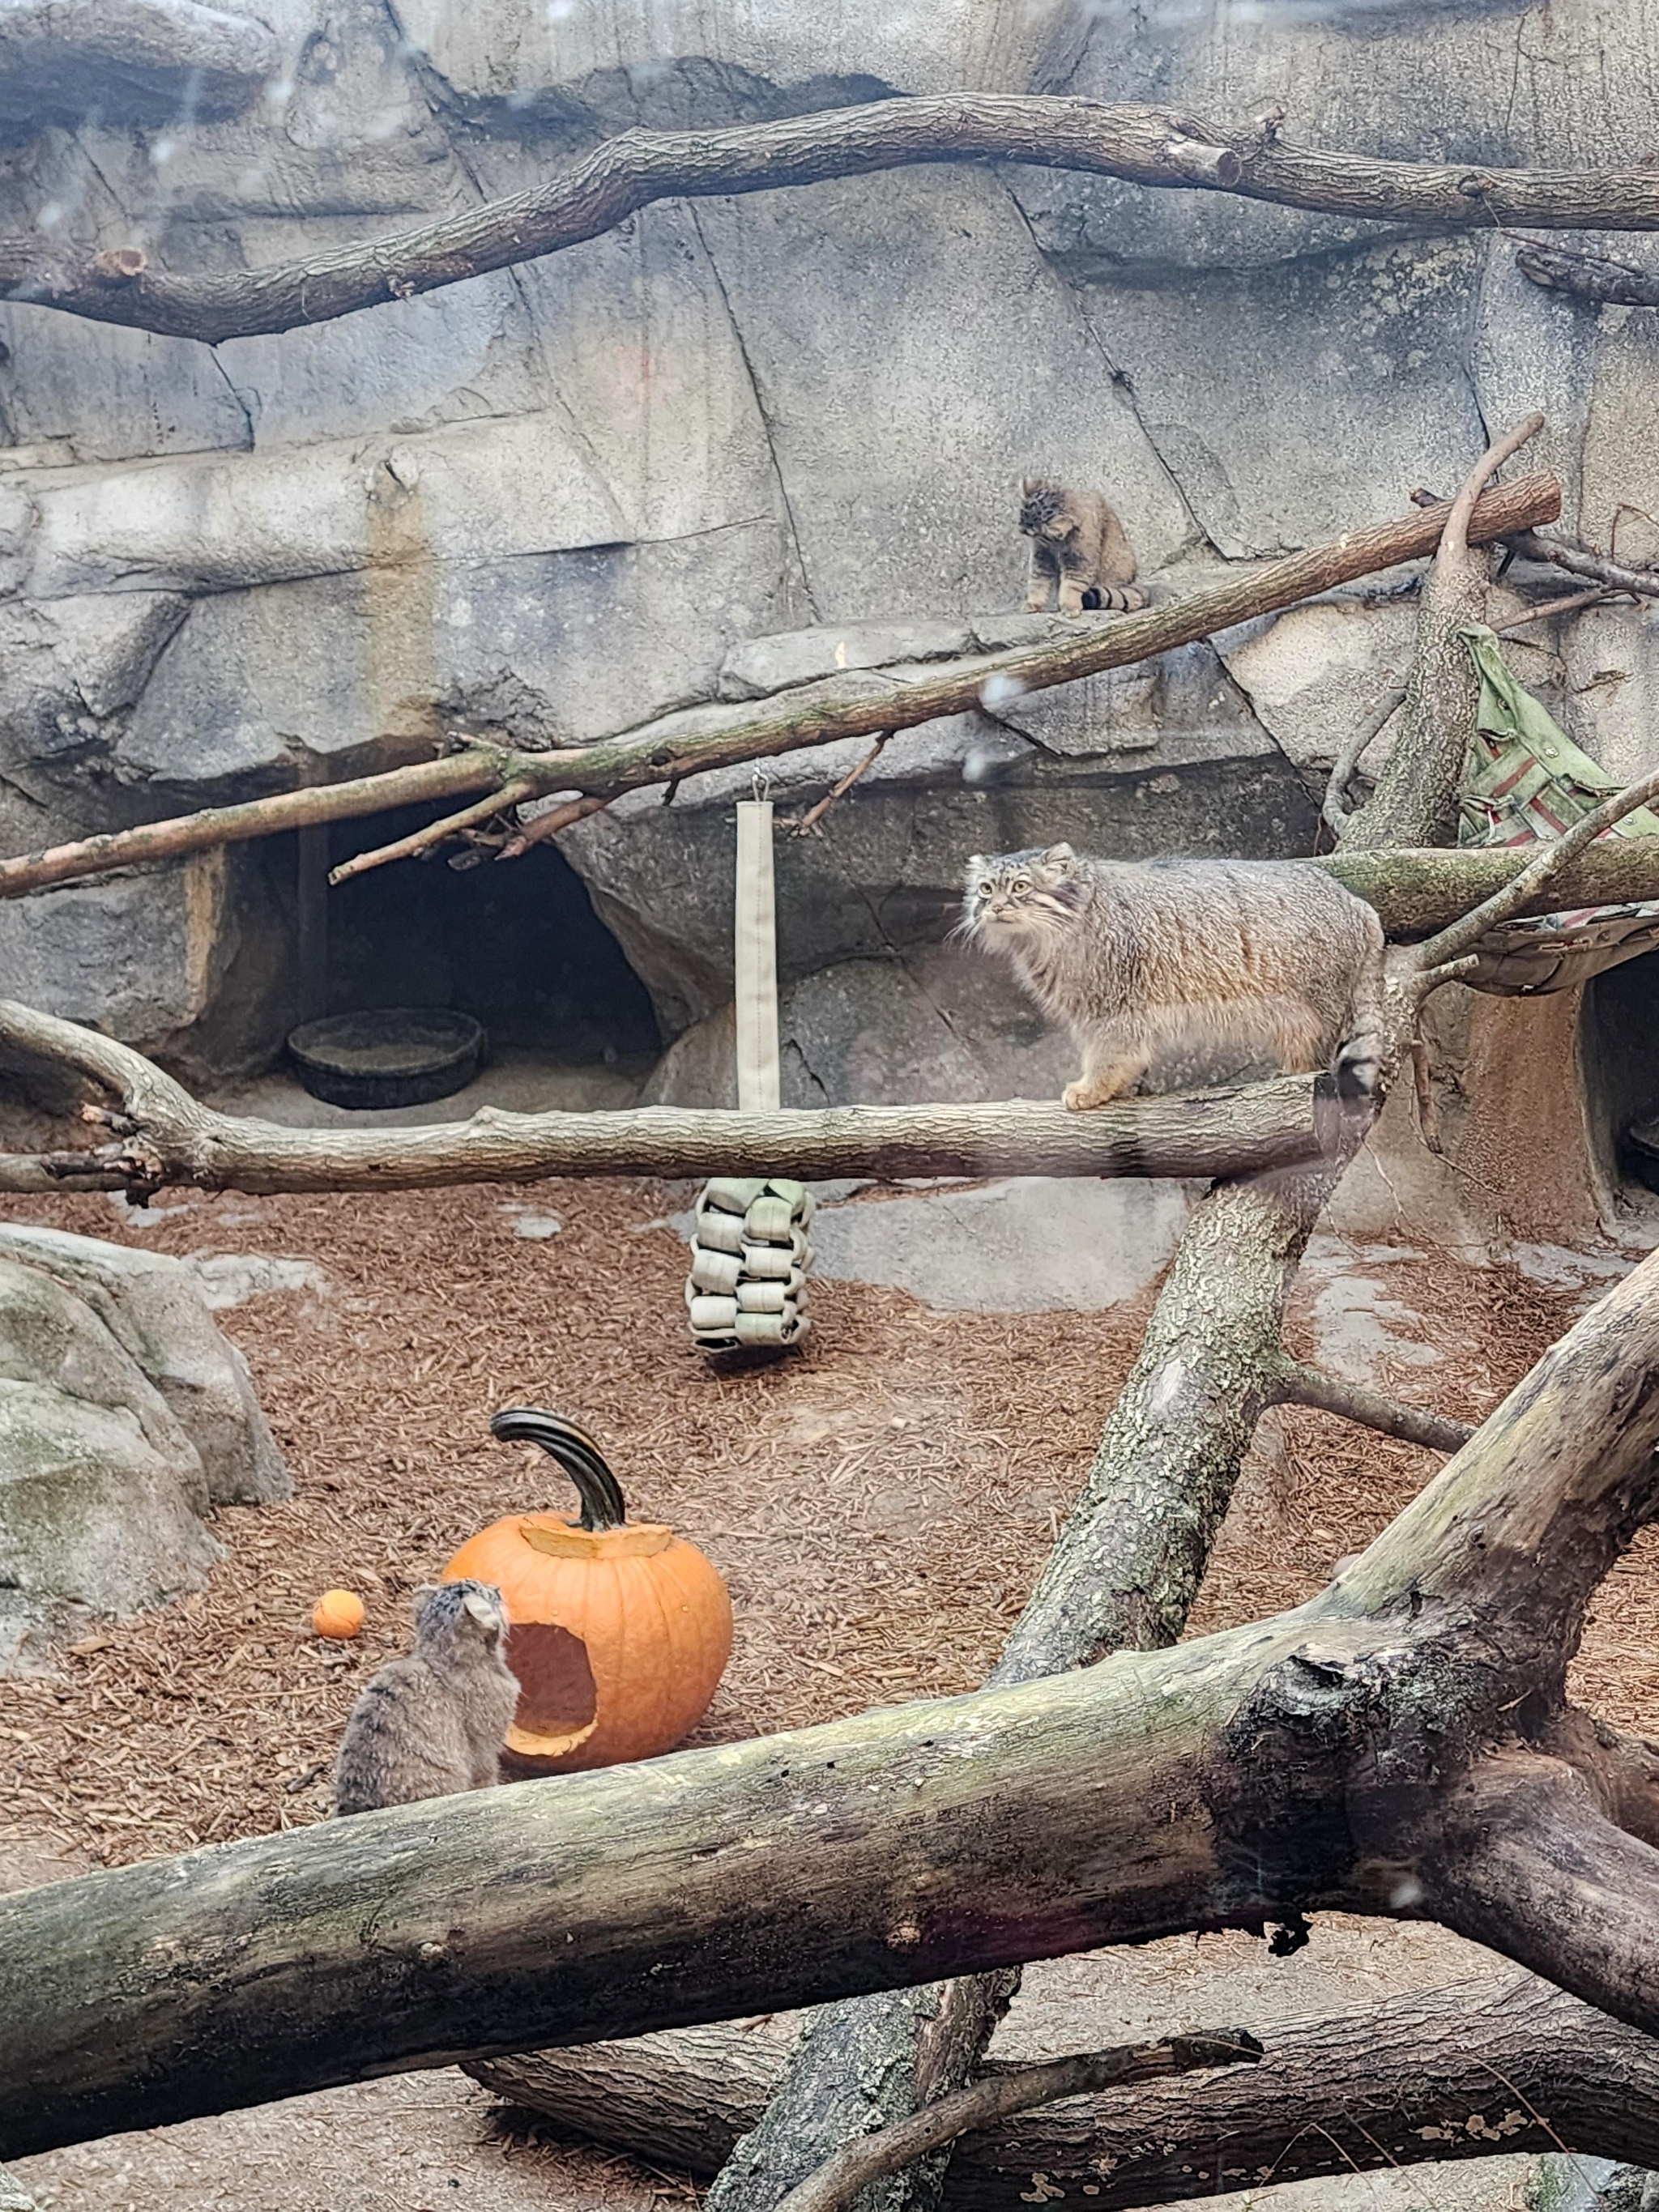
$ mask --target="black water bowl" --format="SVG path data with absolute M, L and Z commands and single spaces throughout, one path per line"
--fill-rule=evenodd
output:
M 305 1089 L 321 1100 L 348 1109 L 366 1109 L 413 1106 L 441 1099 L 462 1089 L 475 1076 L 487 1047 L 485 1031 L 473 1018 L 448 1008 L 376 1009 L 327 1017 L 301 1025 L 288 1038 L 288 1048 Z
M 1659 1117 L 1632 1124 L 1627 1133 L 1627 1155 L 1629 1165 L 1647 1187 L 1659 1193 Z

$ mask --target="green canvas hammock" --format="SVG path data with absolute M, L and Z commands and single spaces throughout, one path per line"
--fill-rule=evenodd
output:
M 1540 703 L 1522 687 L 1504 661 L 1494 632 L 1473 623 L 1461 629 L 1481 682 L 1477 732 L 1460 793 L 1459 845 L 1466 847 L 1514 846 L 1557 836 L 1622 787 L 1572 742 Z M 1659 902 L 1566 911 L 1511 921 L 1488 933 L 1474 948 L 1482 967 L 1468 979 L 1477 988 L 1503 995 L 1531 995 L 1571 988 L 1659 945 Z M 1659 816 L 1641 808 L 1625 817 L 1607 835 L 1659 836 Z

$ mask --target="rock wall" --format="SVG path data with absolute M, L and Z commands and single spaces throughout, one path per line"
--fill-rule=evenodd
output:
M 1450 239 L 1044 170 L 956 166 L 645 210 L 612 234 L 553 258 L 303 331 L 204 348 L 11 304 L 0 308 L 0 833 L 8 849 L 416 756 L 459 728 L 552 745 L 830 665 L 962 650 L 1020 603 L 1013 480 L 1038 468 L 1107 488 L 1161 590 L 1400 511 L 1413 485 L 1450 486 L 1495 425 L 1541 405 L 1572 528 L 1632 559 L 1659 556 L 1659 317 L 1584 307 L 1523 281 L 1506 237 Z M 729 0 L 254 0 L 210 9 L 184 0 L 25 1 L 0 31 L 0 230 L 147 251 L 175 270 L 234 268 L 326 249 L 524 187 L 618 130 L 748 120 L 899 93 L 988 88 L 1154 100 L 1235 125 L 1277 102 L 1304 143 L 1539 166 L 1640 158 L 1659 142 L 1659 10 L 1647 1 L 1333 0 L 1147 9 L 1091 0 L 945 0 L 926 11 L 860 0 L 810 11 Z M 1392 577 L 1170 658 L 1167 665 L 910 734 L 813 837 L 783 848 L 779 902 L 797 1097 L 901 1095 L 921 1080 L 960 1095 L 1038 1088 L 1030 1017 L 943 943 L 965 854 L 1065 833 L 1106 849 L 1308 850 L 1323 767 L 1405 665 L 1413 620 L 1408 578 Z M 292 848 L 276 844 L 0 907 L 4 987 L 160 1050 L 201 1081 L 268 1060 L 295 1014 Z M 728 959 L 730 803 L 746 775 L 629 803 L 564 842 L 680 1049 L 659 1088 L 712 1096 Z M 1644 615 L 1619 608 L 1529 632 L 1514 662 L 1591 752 L 1622 773 L 1650 763 L 1656 662 Z M 817 796 L 840 757 L 780 765 L 779 795 Z

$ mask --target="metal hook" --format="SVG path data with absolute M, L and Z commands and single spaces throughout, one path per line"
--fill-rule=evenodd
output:
M 766 803 L 770 799 L 771 784 L 770 776 L 757 768 L 751 770 L 751 798 L 755 803 Z

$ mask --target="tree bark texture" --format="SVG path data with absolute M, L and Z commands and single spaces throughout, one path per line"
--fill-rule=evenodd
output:
M 1324 1194 L 1341 1172 L 1338 1166 L 1282 1183 L 1261 1176 L 1213 1188 L 1189 1223 L 1155 1308 L 1139 1358 L 1111 1413 L 1089 1480 L 988 1681 L 994 1689 L 1086 1666 L 1115 1649 L 1159 1649 L 1178 1636 L 1200 1581 L 1278 1358 L 1284 1301 Z M 1018 1983 L 1017 1973 L 1000 1973 L 856 1999 L 816 2014 L 805 2024 L 778 2094 L 713 2185 L 709 2212 L 770 2212 L 824 2163 L 870 2130 L 899 2124 L 971 2080 Z M 951 2149 L 868 2185 L 856 2199 L 860 2212 L 926 2212 L 939 2201 Z
M 1516 264 L 1533 282 L 1545 288 L 1561 290 L 1598 305 L 1613 304 L 1647 307 L 1659 305 L 1659 276 L 1616 260 L 1526 243 L 1516 248 Z
M 1322 2176 L 1458 2159 L 1561 2150 L 1659 2167 L 1659 2047 L 1651 2038 L 1530 1977 L 1494 1973 L 1459 1985 L 1382 2001 L 1363 2012 L 1257 2027 L 1266 2056 L 1254 2067 L 1079 2099 L 961 2138 L 944 2181 L 945 2212 L 1021 2212 L 1040 2185 L 1047 2202 L 1085 2203 L 1091 2212 L 1117 2212 Z M 777 2037 L 723 2026 L 642 2037 L 631 2041 L 467 2063 L 474 2077 L 519 2106 L 551 2117 L 574 2136 L 702 2178 L 717 2171 L 782 2081 L 787 2046 Z
M 1287 1614 L 1157 1652 L 1121 1652 L 1081 1671 L 641 1764 L 414 1805 L 107 1872 L 0 1900 L 0 2159 L 425 2063 L 747 2014 L 1194 1929 L 1261 1926 L 1322 1908 L 1436 1918 L 1497 1946 L 1634 2027 L 1659 2029 L 1659 1853 L 1641 1836 L 1659 1828 L 1654 1752 L 1596 1730 L 1578 1765 L 1560 1688 L 1594 1588 L 1659 1506 L 1659 1255 L 1611 1290 L 1537 1365 L 1438 1478 L 1327 1591 Z M 1504 1814 L 1498 1866 L 1492 1820 L 1466 1820 L 1484 1801 Z
M 982 94 L 898 99 L 750 125 L 674 133 L 628 130 L 528 191 L 364 243 L 260 270 L 178 276 L 150 267 L 143 249 L 56 249 L 39 236 L 0 241 L 0 288 L 11 296 L 98 319 L 212 343 L 310 325 L 544 256 L 601 234 L 660 199 L 739 195 L 944 161 L 1010 161 L 1108 175 L 1149 186 L 1209 189 L 1347 217 L 1453 232 L 1510 223 L 1536 228 L 1659 229 L 1659 180 L 1638 167 L 1578 173 L 1500 170 L 1481 165 L 1405 162 L 1296 149 L 1271 131 L 1229 132 L 1176 111 L 1075 98 Z
M 1341 823 L 1340 843 L 1349 848 L 1452 845 L 1458 831 L 1458 791 L 1476 734 L 1480 683 L 1462 631 L 1485 618 L 1489 572 L 1486 555 L 1473 550 L 1468 522 L 1486 482 L 1503 463 L 1544 427 L 1544 416 L 1535 412 L 1490 446 L 1461 487 L 1446 517 L 1438 550 L 1424 588 L 1400 729 L 1370 800 Z
M 313 787 L 106 834 L 0 862 L 0 896 L 14 896 L 70 880 L 203 850 L 283 830 L 362 816 L 398 804 L 522 787 L 539 793 L 568 789 L 609 797 L 842 738 L 872 737 L 977 708 L 993 678 L 1034 690 L 1132 664 L 1346 582 L 1434 551 L 1450 505 L 1347 533 L 1340 539 L 1252 570 L 1249 574 L 1144 612 L 1080 624 L 1074 635 L 945 665 L 850 672 L 738 705 L 710 704 L 683 710 L 584 748 L 525 754 L 477 743 L 454 755 L 333 787 Z M 1559 514 L 1561 489 L 1553 476 L 1540 471 L 1487 493 L 1471 518 L 1470 536 L 1483 543 Z
M 1263 1159 L 1304 1161 L 1338 1140 L 1343 1118 L 1328 1078 L 1286 1077 L 1237 1089 L 1145 1097 L 1080 1114 L 1052 1102 L 743 1111 L 653 1108 L 596 1113 L 523 1114 L 483 1107 L 466 1122 L 407 1128 L 302 1130 L 220 1113 L 202 1104 L 143 1054 L 96 1031 L 0 1000 L 0 1046 L 73 1068 L 115 1093 L 137 1133 L 82 1152 L 0 1157 L 0 1189 L 155 1188 L 173 1183 L 249 1191 L 388 1189 L 480 1182 L 521 1182 L 559 1176 L 784 1174 L 805 1179 L 1066 1173 L 1204 1178 Z

